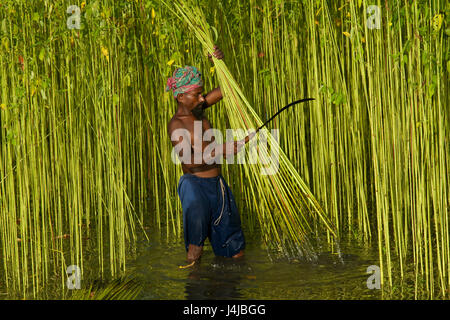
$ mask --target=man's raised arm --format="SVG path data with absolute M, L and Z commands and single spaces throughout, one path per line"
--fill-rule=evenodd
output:
M 205 101 L 203 105 L 203 109 L 205 109 L 213 105 L 219 101 L 223 98 L 222 93 L 220 87 L 218 87 L 210 91 L 205 97 L 204 95 Z
M 218 87 L 213 90 L 209 92 L 205 97 L 204 95 L 205 101 L 203 105 L 203 109 L 205 109 L 213 105 L 222 99 L 223 97 L 220 87 Z M 220 60 L 224 58 L 224 54 L 223 53 L 217 45 L 215 45 L 214 48 L 215 51 L 211 54 L 208 54 L 208 57 L 211 63 L 214 64 L 212 57 L 212 55 L 217 59 L 221 59 Z

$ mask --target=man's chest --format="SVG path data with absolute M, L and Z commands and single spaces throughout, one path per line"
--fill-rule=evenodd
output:
M 207 130 L 212 129 L 212 125 L 206 117 L 201 118 L 203 119 L 198 119 L 194 118 L 189 121 L 185 121 L 185 128 L 192 134 L 200 135 L 204 135 Z

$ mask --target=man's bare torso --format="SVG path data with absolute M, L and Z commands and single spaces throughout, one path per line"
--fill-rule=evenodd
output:
M 220 164 L 213 164 L 209 165 L 204 163 L 195 165 L 187 165 L 182 163 L 182 169 L 184 174 L 188 173 L 193 174 L 197 176 L 206 178 L 209 177 L 217 177 L 220 173 Z M 194 137 L 194 121 L 202 121 L 202 135 L 207 130 L 212 128 L 211 124 L 206 117 L 202 115 L 197 118 L 193 115 L 182 115 L 182 116 L 175 114 L 170 121 L 168 127 L 171 128 L 171 123 L 177 120 L 182 121 L 184 129 L 188 130 L 192 137 Z M 212 137 L 212 141 L 202 141 L 202 151 L 204 151 L 207 146 L 215 140 Z M 173 130 L 169 129 L 169 137 L 171 137 Z

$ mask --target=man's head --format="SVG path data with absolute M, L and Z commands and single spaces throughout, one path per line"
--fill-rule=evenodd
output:
M 172 90 L 174 98 L 180 102 L 180 100 L 184 100 L 186 93 L 190 93 L 189 97 L 186 98 L 191 101 L 194 95 L 198 98 L 201 93 L 202 92 L 198 93 L 199 89 L 203 90 L 203 82 L 201 76 L 201 74 L 196 67 L 188 66 L 183 67 L 185 68 L 179 68 L 175 70 L 172 77 L 167 80 L 166 91 Z M 187 100 L 185 104 L 189 104 Z
M 203 87 L 199 87 L 184 93 L 179 93 L 176 99 L 179 104 L 181 104 L 187 108 L 192 111 L 194 111 L 198 114 L 202 111 L 203 107 L 202 106 L 205 101 L 205 99 L 203 95 L 202 96 L 203 91 Z

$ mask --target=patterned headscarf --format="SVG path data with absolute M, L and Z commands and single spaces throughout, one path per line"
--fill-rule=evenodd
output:
M 203 82 L 201 76 L 201 74 L 196 67 L 190 66 L 186 66 L 183 68 L 179 68 L 175 70 L 172 77 L 167 80 L 166 91 L 173 90 L 173 95 L 175 99 L 179 93 L 184 93 L 195 89 L 203 86 Z

